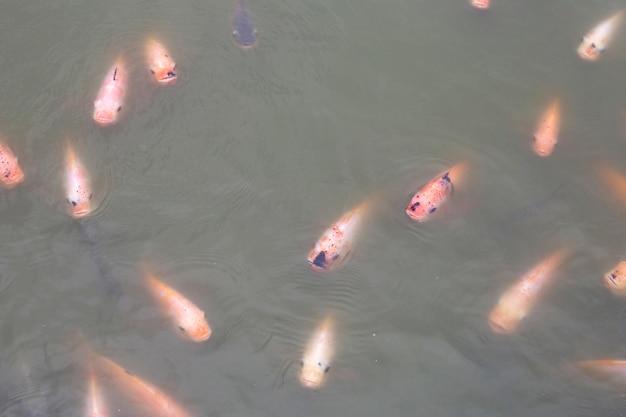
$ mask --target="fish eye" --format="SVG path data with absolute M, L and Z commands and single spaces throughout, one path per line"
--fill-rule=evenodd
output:
M 155 74 L 155 71 L 151 69 L 152 70 L 150 70 L 152 74 Z
M 77 206 L 77 202 L 75 201 L 71 201 L 72 206 L 76 207 Z
M 177 68 L 177 64 L 175 64 L 173 68 L 173 70 L 176 70 Z
M 175 72 L 169 71 L 168 70 L 167 76 L 172 77 L 176 75 Z
M 119 106 L 117 110 L 117 112 L 120 112 L 122 108 L 122 106 Z
M 592 42 L 591 47 L 595 49 L 596 47 L 595 43 L 593 43 Z
M 90 193 L 88 197 L 89 200 L 93 199 L 92 198 L 92 193 Z
M 179 326 L 179 328 L 182 332 L 186 332 L 185 328 L 181 326 Z
M 304 366 L 305 362 L 306 361 L 302 358 L 300 361 L 301 365 Z
M 325 373 L 329 371 L 330 367 L 329 365 L 325 365 L 324 367 L 324 371 Z

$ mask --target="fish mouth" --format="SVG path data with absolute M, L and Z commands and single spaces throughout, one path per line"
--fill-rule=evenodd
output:
M 177 79 L 177 73 L 172 69 L 164 69 L 163 67 L 163 69 L 156 71 L 156 78 L 159 83 L 165 85 L 170 85 L 175 83 Z
M 546 157 L 550 155 L 552 153 L 552 149 L 548 149 L 537 146 L 533 146 L 533 150 L 534 150 L 536 154 L 542 157 Z
M 305 387 L 315 389 L 320 387 L 322 382 L 322 378 L 318 378 L 313 375 L 314 376 L 308 375 L 302 375 L 300 379 L 301 384 Z
M 107 125 L 111 124 L 115 121 L 115 117 L 113 113 L 114 112 L 106 111 L 95 111 L 93 117 L 95 122 L 101 125 Z
M 510 330 L 496 319 L 489 319 L 489 324 L 493 332 L 500 334 L 505 334 L 510 333 Z
M 212 333 L 212 329 L 203 329 L 203 330 L 194 334 L 192 338 L 195 342 L 203 342 L 209 339 Z
M 407 208 L 406 211 L 406 213 L 409 217 L 411 219 L 414 221 L 418 222 L 422 222 L 424 221 L 426 216 L 418 214 L 417 214 L 409 209 L 411 208 Z
M 487 0 L 471 0 L 471 5 L 476 8 L 479 9 L 486 9 L 489 7 L 489 3 L 491 3 Z
M 72 217 L 77 218 L 82 218 L 90 214 L 91 212 L 91 208 L 90 206 L 86 204 L 87 205 L 77 206 L 72 208 Z
M 588 45 L 581 44 L 577 51 L 579 56 L 583 59 L 589 61 L 596 61 L 600 55 L 599 52 L 587 46 Z
M 253 48 L 256 44 L 256 39 L 251 37 L 252 38 L 240 39 L 234 39 L 235 43 L 241 48 L 245 50 L 247 50 Z

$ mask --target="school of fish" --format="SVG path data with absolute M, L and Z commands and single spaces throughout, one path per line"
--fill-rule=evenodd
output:
M 191 417 L 189 413 L 171 397 L 156 386 L 134 374 L 107 357 L 98 354 L 83 341 L 86 393 L 85 410 L 89 417 L 109 417 L 102 387 L 116 390 L 149 415 L 168 417 Z M 569 247 L 562 247 L 544 257 L 505 290 L 485 318 L 485 324 L 497 335 L 513 334 L 533 311 L 560 272 L 572 252 Z M 325 230 L 315 243 L 307 258 L 308 264 L 313 271 L 327 273 L 335 272 L 350 259 L 362 229 L 368 224 L 373 200 L 371 196 L 345 213 Z M 470 162 L 466 160 L 446 168 L 434 177 L 418 179 L 405 211 L 409 224 L 422 224 L 426 222 L 445 221 L 446 215 L 443 209 L 455 203 L 456 191 L 463 188 L 471 177 Z M 212 336 L 212 330 L 202 309 L 184 295 L 163 282 L 150 272 L 144 271 L 146 292 L 157 304 L 161 312 L 187 340 L 197 343 L 205 342 Z M 336 348 L 335 333 L 336 315 L 328 314 L 311 333 L 309 343 L 303 348 L 299 381 L 304 388 L 319 389 L 326 384 Z M 118 123 L 125 104 L 130 76 L 124 56 L 120 54 L 108 69 L 100 85 L 93 107 L 93 121 L 102 128 Z M 65 150 L 65 197 L 68 214 L 76 220 L 92 215 L 98 206 L 94 203 L 91 176 L 71 141 L 67 139 Z M 541 114 L 533 135 L 531 150 L 543 159 L 552 155 L 558 143 L 561 126 L 562 101 L 557 96 Z M 625 11 L 621 10 L 601 21 L 583 36 L 576 52 L 584 61 L 597 61 L 618 33 Z M 172 86 L 178 79 L 177 65 L 167 48 L 155 37 L 145 39 L 145 68 L 157 85 Z M 573 366 L 590 377 L 606 382 L 611 386 L 626 390 L 626 360 L 610 359 L 574 361 Z M 257 33 L 246 0 L 234 0 L 231 24 L 233 40 L 238 47 L 247 51 L 257 45 Z M 606 191 L 613 196 L 626 208 L 626 177 L 609 163 L 599 163 L 592 170 Z M 23 183 L 25 176 L 13 151 L 4 141 L 0 141 L 0 178 L 3 188 L 9 190 Z M 617 297 L 626 298 L 626 258 L 603 275 L 602 283 L 609 292 Z M 476 9 L 487 10 L 491 5 L 490 0 L 469 0 L 469 4 Z

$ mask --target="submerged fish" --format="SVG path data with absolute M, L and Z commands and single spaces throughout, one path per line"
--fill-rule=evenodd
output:
M 466 162 L 454 166 L 438 175 L 427 184 L 420 189 L 412 198 L 406 210 L 406 214 L 413 220 L 420 222 L 428 220 L 435 211 L 446 203 L 454 192 L 455 186 L 460 184 L 465 178 L 469 164 Z
M 579 361 L 574 364 L 576 368 L 582 371 L 589 376 L 600 382 L 608 384 L 614 388 L 622 391 L 626 389 L 626 360 L 615 360 L 605 359 L 603 360 L 597 360 Z
M 510 333 L 514 332 L 519 324 L 527 315 L 531 310 L 537 301 L 541 293 L 543 293 L 554 278 L 556 269 L 561 265 L 568 252 L 566 249 L 561 249 L 542 261 L 526 273 L 501 296 L 497 304 L 491 312 L 489 318 L 489 323 L 493 331 L 497 333 Z
M 252 20 L 252 16 L 246 4 L 245 0 L 236 0 L 235 10 L 232 21 L 232 33 L 234 42 L 240 47 L 244 49 L 249 49 L 256 45 L 256 37 L 257 33 Z
M 87 417 L 108 417 L 109 413 L 104 409 L 104 404 L 101 393 L 94 374 L 90 366 L 89 368 L 88 375 L 88 384 L 89 388 L 87 396 L 86 405 L 86 412 Z
M 317 241 L 314 247 L 308 257 L 308 262 L 311 267 L 318 271 L 327 271 L 335 268 L 342 264 L 345 259 L 350 255 L 353 249 L 353 242 L 357 234 L 361 227 L 365 213 L 370 203 L 369 199 L 357 207 L 345 214 L 328 228 Z
M 0 141 L 0 182 L 4 188 L 9 189 L 13 188 L 17 185 L 22 182 L 24 178 L 24 174 L 18 162 L 18 158 L 14 154 L 8 145 Z
M 310 388 L 318 388 L 323 384 L 325 375 L 328 371 L 330 367 L 330 363 L 334 354 L 334 346 L 333 323 L 331 317 L 327 317 L 316 330 L 308 344 L 303 356 L 301 360 L 302 368 L 300 375 L 300 381 L 303 386 Z
M 624 11 L 622 10 L 601 22 L 590 31 L 583 37 L 579 46 L 577 52 L 582 59 L 589 61 L 596 61 L 605 50 L 612 39 L 623 18 Z
M 205 313 L 189 300 L 177 291 L 155 278 L 152 274 L 146 273 L 146 281 L 150 291 L 159 302 L 168 315 L 172 317 L 181 331 L 192 340 L 196 342 L 202 342 L 208 340 L 211 335 L 212 331 L 205 318 Z
M 532 147 L 533 151 L 539 156 L 546 157 L 550 155 L 558 142 L 558 139 L 560 127 L 560 107 L 558 99 L 555 99 L 542 115 L 533 137 L 534 141 Z
M 70 212 L 73 218 L 81 218 L 90 214 L 93 208 L 91 204 L 92 194 L 90 179 L 86 170 L 82 163 L 76 155 L 71 145 L 68 143 L 66 149 L 65 178 L 66 198 L 67 202 L 70 206 Z
M 617 198 L 623 207 L 626 207 L 626 177 L 622 174 L 613 166 L 606 163 L 598 163 L 594 166 L 596 175 L 597 175 L 611 194 Z
M 478 9 L 488 9 L 490 5 L 490 0 L 469 0 L 471 6 Z
M 177 81 L 176 64 L 170 56 L 166 48 L 159 42 L 153 39 L 149 39 L 146 43 L 146 55 L 149 67 L 151 72 L 159 83 L 165 85 L 172 85 Z
M 104 253 L 101 247 L 100 241 L 97 237 L 97 233 L 93 229 L 93 218 L 83 218 L 78 220 L 84 237 L 89 254 L 97 269 L 99 278 L 103 283 L 108 293 L 116 303 L 122 294 L 120 283 L 114 272 L 114 267 Z
M 101 85 L 96 99 L 94 103 L 94 107 L 93 118 L 95 122 L 103 126 L 110 125 L 116 122 L 120 111 L 121 111 L 126 91 L 126 69 L 121 58 L 118 59 L 109 70 L 106 75 Z

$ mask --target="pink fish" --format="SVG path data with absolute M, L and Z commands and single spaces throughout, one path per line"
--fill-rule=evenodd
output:
M 114 65 L 111 67 L 102 83 L 96 99 L 94 103 L 94 109 L 93 118 L 95 122 L 103 126 L 111 125 L 117 121 L 120 110 L 121 111 L 126 91 L 126 70 L 121 58 L 118 58 Z
M 475 8 L 485 10 L 483 9 L 488 9 L 490 5 L 490 0 L 469 0 L 471 5 Z
M 24 174 L 18 162 L 18 158 L 14 154 L 10 148 L 4 143 L 0 141 L 0 182 L 4 188 L 9 189 L 13 188 L 17 185 L 22 182 L 24 178 Z
M 334 354 L 334 346 L 333 323 L 331 318 L 327 317 L 321 325 L 317 328 L 306 349 L 301 361 L 302 367 L 300 375 L 300 381 L 303 386 L 310 388 L 318 388 L 323 384 L 325 375 L 328 371 L 330 367 L 330 363 Z
M 591 30 L 583 37 L 579 46 L 577 52 L 582 59 L 589 61 L 597 61 L 612 39 L 623 18 L 624 11 L 622 10 L 601 22 Z
M 68 142 L 66 153 L 65 176 L 66 199 L 70 207 L 71 215 L 75 218 L 85 217 L 91 213 L 93 208 L 91 204 L 92 197 L 92 193 L 90 180 L 86 170 L 81 162 L 77 157 L 71 145 Z
M 160 43 L 153 39 L 149 39 L 146 44 L 146 54 L 149 67 L 151 72 L 159 83 L 165 85 L 171 85 L 175 83 L 177 79 L 176 67 L 177 67 L 176 63 L 174 62 L 166 48 Z

